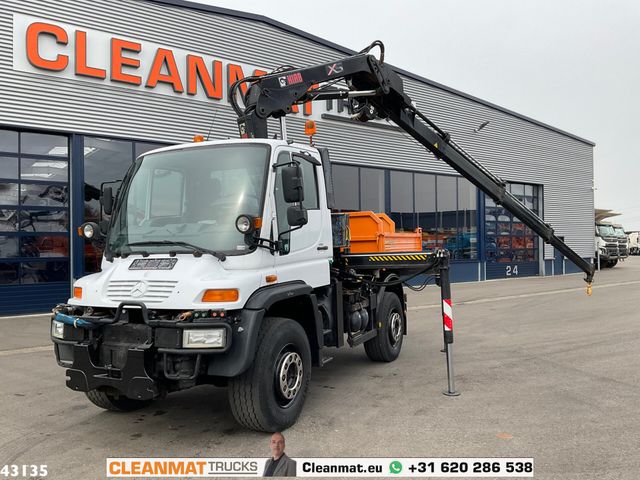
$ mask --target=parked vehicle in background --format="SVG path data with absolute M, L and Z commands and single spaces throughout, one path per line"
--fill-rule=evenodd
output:
M 639 232 L 635 231 L 631 231 L 633 232 L 628 232 L 629 246 L 629 254 L 632 255 L 640 255 L 640 253 Z
M 623 226 L 619 224 L 614 224 L 613 226 L 618 242 L 618 253 L 619 259 L 626 259 L 629 255 L 629 246 L 628 237 L 624 230 Z
M 619 256 L 618 247 L 618 241 L 615 230 L 612 224 L 604 222 L 596 222 L 595 236 L 596 258 L 599 258 L 600 266 L 602 268 L 612 268 L 617 264 Z

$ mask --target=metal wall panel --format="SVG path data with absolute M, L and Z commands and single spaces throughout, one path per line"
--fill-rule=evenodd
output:
M 137 0 L 5 0 L 0 15 L 0 123 L 62 131 L 170 142 L 189 141 L 194 133 L 207 133 L 216 109 L 212 138 L 236 137 L 235 117 L 227 105 L 177 98 L 139 91 L 12 70 L 12 13 L 16 12 L 62 22 L 244 63 L 272 68 L 285 63 L 301 66 L 342 57 L 344 53 L 263 22 Z M 593 256 L 593 146 L 561 133 L 426 83 L 405 77 L 406 89 L 420 109 L 452 134 L 456 140 L 494 172 L 509 181 L 540 184 L 544 193 L 544 216 L 579 254 L 585 257 Z M 401 132 L 326 120 L 319 123 L 316 143 L 330 147 L 335 161 L 451 174 L 450 169 Z M 290 118 L 289 135 L 302 141 L 302 118 Z M 491 123 L 477 134 L 472 130 L 487 119 Z M 545 258 L 553 258 L 553 249 L 545 246 Z

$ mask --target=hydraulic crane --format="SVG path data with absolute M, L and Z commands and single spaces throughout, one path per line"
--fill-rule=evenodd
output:
M 499 204 L 509 211 L 586 273 L 587 293 L 591 295 L 591 286 L 596 266 L 585 260 L 556 235 L 552 227 L 524 205 L 508 191 L 506 182 L 489 171 L 452 139 L 450 134 L 444 131 L 418 109 L 404 90 L 402 78 L 384 60 L 384 45 L 379 41 L 375 41 L 359 53 L 339 60 L 303 68 L 282 67 L 267 75 L 258 77 L 248 77 L 233 84 L 230 88 L 232 104 L 237 114 L 240 134 L 242 138 L 268 138 L 267 118 L 278 118 L 291 113 L 294 105 L 316 100 L 349 99 L 355 113 L 353 117 L 362 122 L 378 118 L 390 120 L 429 150 L 434 156 L 442 160 Z M 244 82 L 250 85 L 244 97 L 244 109 L 237 102 L 237 90 Z M 368 53 L 377 45 L 381 51 L 379 59 Z M 333 86 L 342 79 L 349 88 L 340 89 Z

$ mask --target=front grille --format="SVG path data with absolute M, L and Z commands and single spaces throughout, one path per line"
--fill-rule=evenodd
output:
M 171 294 L 177 285 L 178 281 L 160 280 L 112 280 L 107 287 L 107 296 L 110 300 L 118 302 L 125 301 L 141 301 L 147 303 L 159 303 L 167 299 Z M 140 287 L 144 292 L 141 294 L 133 291 L 136 286 Z

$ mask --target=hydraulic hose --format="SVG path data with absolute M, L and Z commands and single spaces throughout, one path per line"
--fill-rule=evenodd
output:
M 55 314 L 54 320 L 67 324 L 71 325 L 77 328 L 81 328 L 92 329 L 98 327 L 98 325 L 92 322 L 76 317 L 70 316 L 59 312 Z

